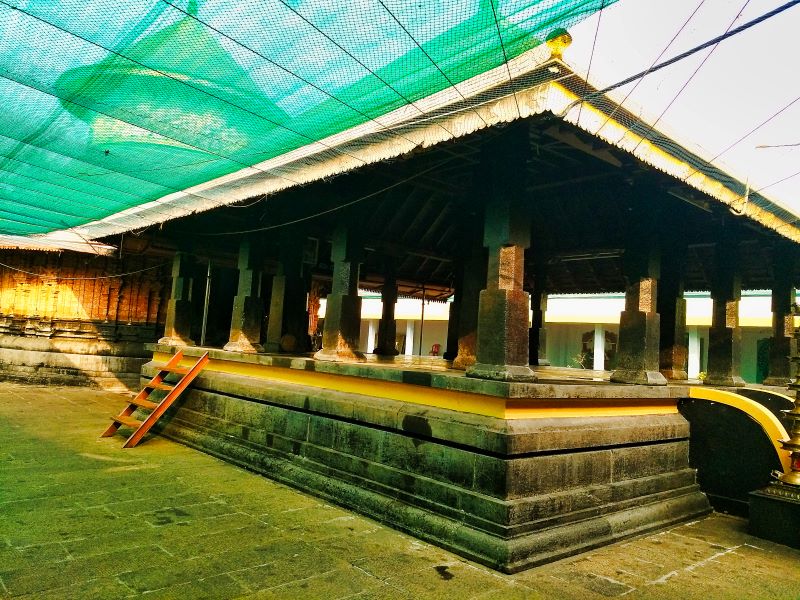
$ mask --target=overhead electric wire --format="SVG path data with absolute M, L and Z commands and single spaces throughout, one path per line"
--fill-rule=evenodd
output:
M 713 162 L 742 142 L 789 108 L 800 100 L 800 95 L 775 112 L 752 129 L 709 159 L 708 162 Z M 686 176 L 681 180 L 685 182 L 694 175 L 700 172 L 696 167 Z M 750 192 L 754 194 L 758 192 Z
M 378 0 L 379 3 L 391 17 L 401 28 L 445 79 L 452 88 L 457 92 L 464 102 L 467 102 L 467 98 L 463 95 L 456 85 L 424 48 L 415 38 L 407 28 L 391 10 L 386 5 L 382 0 Z M 483 117 L 473 107 L 473 111 L 484 124 L 487 128 L 489 125 Z
M 0 0 L 0 4 L 6 5 L 10 8 L 17 10 L 38 21 L 74 37 L 103 50 L 165 77 L 187 87 L 261 119 L 275 126 L 290 132 L 313 143 L 319 144 L 329 150 L 335 151 L 366 164 L 363 159 L 347 153 L 338 148 L 326 144 L 320 140 L 296 130 L 228 100 L 223 97 L 215 95 L 200 87 L 191 84 L 188 79 L 178 77 L 165 71 L 158 69 L 115 50 L 102 45 L 76 33 L 31 13 L 22 8 L 14 6 L 4 0 Z
M 10 4 L 4 0 L 0 0 L 0 3 L 5 5 L 13 10 L 17 10 L 23 13 L 27 16 L 74 37 L 102 49 L 107 52 L 111 53 L 140 66 L 154 71 L 180 84 L 202 93 L 208 96 L 237 108 L 293 133 L 306 138 L 312 143 L 317 143 L 329 150 L 335 151 L 348 156 L 363 163 L 367 162 L 361 158 L 345 152 L 338 148 L 330 146 L 318 140 L 294 130 L 282 124 L 267 118 L 259 114 L 202 89 L 192 85 L 181 79 L 173 76 L 169 74 L 153 68 L 146 64 L 131 58 L 124 54 L 104 46 L 74 32 L 55 24 L 16 6 Z M 205 153 L 217 156 L 220 158 L 211 160 L 217 160 L 221 159 L 233 162 L 238 162 L 242 166 L 266 173 L 267 175 L 277 176 L 297 185 L 299 183 L 282 175 L 268 171 L 265 171 L 249 163 L 243 163 L 223 154 L 188 143 L 179 138 L 174 138 L 157 131 L 144 127 L 140 124 L 122 119 L 117 116 L 108 114 L 83 105 L 70 99 L 64 99 L 57 95 L 28 84 L 28 83 L 17 80 L 12 77 L 8 77 L 9 80 L 38 91 L 58 98 L 99 114 L 103 114 L 113 119 L 123 123 L 127 123 L 141 129 L 160 136 L 166 139 L 170 139 L 197 149 Z M 298 75 L 264 56 L 253 49 L 248 47 L 206 23 L 166 0 L 161 0 L 166 4 L 194 19 L 203 26 L 210 29 L 241 46 L 282 69 L 288 72 L 351 109 L 377 124 L 385 130 L 389 131 L 387 127 L 378 121 L 332 95 L 318 86 L 304 79 Z M 370 73 L 377 78 L 385 85 L 392 90 L 407 103 L 417 109 L 422 114 L 426 114 L 420 108 L 381 78 L 355 57 L 338 44 L 336 45 L 342 49 Z M 319 32 L 329 38 L 332 42 L 337 43 L 312 23 L 300 15 L 292 7 L 286 6 L 292 10 L 307 22 Z M 418 145 L 408 138 L 404 136 L 394 133 L 397 137 L 401 137 L 405 139 L 414 146 Z M 453 133 L 446 129 L 441 123 L 436 123 L 452 137 Z M 462 97 L 466 102 L 466 99 L 449 79 L 448 80 Z M 486 124 L 486 122 L 475 109 L 473 109 L 480 119 Z M 431 59 L 432 63 L 444 74 L 436 63 Z M 192 196 L 183 190 L 175 190 Z M 212 202 L 215 201 L 198 196 L 199 197 Z M 129 175 L 125 171 L 120 174 Z M 92 194 L 99 198 L 104 197 Z
M 796 147 L 800 146 L 800 143 L 791 143 L 789 144 L 765 144 L 757 145 L 755 149 L 764 149 L 779 148 Z
M 63 157 L 99 169 L 106 169 L 109 173 L 105 173 L 90 174 L 97 177 L 113 173 L 164 188 L 174 193 L 182 193 L 197 198 L 206 202 L 215 202 L 213 199 L 205 197 L 195 193 L 188 192 L 179 188 L 172 187 L 163 183 L 155 182 L 139 177 L 130 173 L 102 166 L 96 164 L 76 157 L 25 141 L 0 133 L 0 138 L 10 139 L 40 151 Z M 158 214 L 165 216 L 166 219 L 174 218 L 174 214 L 155 211 Z M 152 203 L 158 204 L 160 200 L 151 200 Z M 183 168 L 183 164 L 172 168 Z
M 762 127 L 770 122 L 800 100 L 800 96 L 798 96 L 759 124 L 718 153 L 712 158 L 709 160 L 711 161 L 715 160 L 749 137 Z
M 169 262 L 141 269 L 118 274 L 92 277 L 55 277 L 51 275 L 31 272 L 15 267 L 0 262 L 0 266 L 5 268 L 31 276 L 46 279 L 55 279 L 58 281 L 86 281 L 107 279 L 111 279 L 140 273 L 168 266 L 172 263 Z
M 585 81 L 584 90 L 584 96 L 588 89 L 591 70 L 597 42 L 602 16 L 602 12 L 605 6 L 605 0 L 601 0 L 601 5 L 598 14 L 598 18 L 593 39 Z M 582 111 L 583 102 L 581 100 L 578 110 L 577 122 L 580 122 L 580 119 Z
M 0 162 L 7 161 L 18 162 L 22 164 L 30 166 L 42 171 L 56 175 L 60 178 L 74 179 L 84 185 L 88 183 L 78 177 L 26 161 L 20 159 L 15 157 L 10 157 L 0 153 Z M 150 199 L 140 195 L 126 190 L 122 190 L 98 183 L 91 182 L 91 185 L 103 188 L 116 193 L 135 197 L 147 201 Z M 125 204 L 115 199 L 93 193 L 91 194 L 100 199 L 107 200 L 114 203 Z M 0 171 L 4 170 L 11 173 L 17 173 L 16 171 L 10 170 L 0 167 Z M 65 186 L 61 186 L 70 189 L 75 189 Z M 84 193 L 83 190 L 74 190 Z
M 170 140 L 188 146 L 204 153 L 219 157 L 223 159 L 240 165 L 240 166 L 271 175 L 272 173 L 222 154 L 187 143 L 177 138 L 171 137 L 162 133 L 130 121 L 124 120 L 119 117 L 79 103 L 75 101 L 61 96 L 45 89 L 40 88 L 23 81 L 21 81 L 0 73 L 0 79 L 4 79 L 46 95 L 95 113 L 106 116 L 117 121 L 131 125 L 137 128 L 154 134 L 164 139 Z M 300 183 L 281 175 L 277 176 L 296 185 Z
M 738 27 L 707 41 L 646 70 L 639 72 L 602 89 L 591 92 L 574 101 L 562 111 L 562 116 L 566 114 L 576 106 L 585 101 L 590 101 L 618 88 L 675 63 L 742 32 L 787 10 L 799 4 L 800 0 L 790 0 L 790 1 Z
M 671 107 L 683 93 L 694 78 L 713 54 L 719 46 L 719 43 L 713 45 L 709 52 L 702 60 L 689 77 L 683 84 L 667 105 L 653 123 L 648 126 L 648 132 L 640 137 L 636 145 L 630 153 L 634 153 L 649 134 L 653 132 L 656 126 Z M 729 32 L 731 28 L 741 15 L 750 2 L 750 0 L 746 0 L 726 29 L 725 33 Z
M 516 92 L 514 88 L 510 68 L 509 61 L 502 36 L 494 0 L 490 0 L 490 3 L 497 32 L 498 38 L 500 42 L 504 62 L 508 76 L 509 84 L 512 91 L 518 115 L 521 119 L 521 112 Z
M 244 230 L 221 232 L 191 232 L 195 235 L 214 237 L 230 235 L 239 235 L 271 230 L 303 222 L 317 218 L 321 216 L 335 212 L 374 197 L 417 178 L 430 172 L 434 171 L 460 157 L 456 154 L 427 169 L 418 172 L 406 178 L 395 182 L 380 189 L 360 197 L 352 201 L 319 212 L 286 222 L 274 225 Z
M 285 0 L 278 0 L 283 6 L 298 16 L 304 22 L 310 26 L 329 41 L 342 51 L 349 56 L 364 69 L 382 83 L 385 87 L 393 92 L 407 104 L 417 110 L 422 116 L 426 112 L 419 108 L 417 105 L 370 68 L 362 61 L 319 27 Z M 436 124 L 447 133 L 450 137 L 455 137 L 453 133 L 446 128 L 440 123 Z
M 229 35 L 205 21 L 167 0 L 160 1 L 170 6 L 176 10 L 193 19 L 202 26 L 210 30 L 273 65 L 282 71 L 308 85 L 370 121 L 375 123 L 383 129 L 388 131 L 387 126 L 381 123 L 374 117 L 372 117 L 306 78 L 248 45 Z M 395 134 L 415 146 L 419 145 L 409 138 Z M 375 74 L 367 69 L 370 73 Z
M 755 191 L 754 193 L 759 193 L 763 190 L 798 176 L 800 174 L 800 170 L 790 175 L 782 178 L 764 186 Z
M 610 122 L 618 110 L 622 108 L 624 104 L 644 79 L 652 70 L 658 62 L 679 36 L 688 25 L 705 2 L 707 0 L 701 0 L 695 8 L 655 59 L 644 73 L 642 77 L 637 80 L 633 87 L 629 90 L 621 101 L 620 100 L 597 131 L 602 130 L 604 126 Z

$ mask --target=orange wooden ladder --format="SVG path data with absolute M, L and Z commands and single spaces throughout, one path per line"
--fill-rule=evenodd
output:
M 178 350 L 172 357 L 144 387 L 122 412 L 112 418 L 112 423 L 100 437 L 109 437 L 115 434 L 121 425 L 135 430 L 126 441 L 123 448 L 132 448 L 136 446 L 150 429 L 204 368 L 209 361 L 208 353 L 203 354 L 192 367 L 180 367 L 179 363 L 183 357 L 182 351 Z M 147 400 L 151 393 L 156 390 L 169 391 L 159 403 Z M 141 422 L 130 416 L 139 408 L 150 410 L 150 414 Z M 164 382 L 165 377 L 171 373 L 183 376 L 175 384 Z

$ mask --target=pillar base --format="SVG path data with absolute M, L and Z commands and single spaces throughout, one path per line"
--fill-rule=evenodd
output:
M 458 352 L 452 363 L 452 368 L 459 370 L 466 370 L 477 362 L 476 353 L 476 335 L 474 333 L 461 337 L 459 343 Z
M 733 376 L 713 377 L 709 374 L 703 382 L 704 385 L 724 387 L 745 387 L 746 383 L 740 376 Z
M 376 348 L 373 350 L 373 354 L 383 357 L 394 357 L 400 355 L 396 348 L 380 349 L 382 348 Z
M 195 342 L 189 338 L 173 337 L 164 337 L 159 339 L 157 343 L 160 344 L 172 346 L 196 346 Z
M 614 383 L 620 383 L 646 385 L 653 385 L 660 386 L 667 385 L 667 380 L 661 372 L 644 370 L 633 370 L 617 369 L 611 373 L 610 381 Z
M 538 366 L 550 366 L 551 364 L 549 360 L 545 358 L 539 358 L 537 362 Z
M 663 369 L 659 372 L 668 380 L 675 381 L 684 381 L 688 379 L 688 373 L 686 370 L 674 369 Z
M 529 366 L 511 365 L 496 365 L 480 363 L 475 363 L 466 370 L 466 377 L 504 381 L 527 382 L 532 382 L 536 381 L 536 376 Z
M 790 377 L 778 376 L 770 376 L 763 380 L 762 384 L 766 386 L 785 387 L 787 386 L 791 379 Z
M 315 360 L 333 362 L 364 362 L 367 360 L 362 352 L 345 349 L 336 349 L 328 350 L 324 348 L 315 353 L 313 357 Z
M 451 365 L 453 369 L 466 371 L 468 369 L 473 365 L 476 364 L 476 359 L 475 355 L 469 356 L 458 355 L 453 361 Z
M 245 340 L 241 340 L 237 341 L 231 341 L 226 344 L 223 349 L 226 351 L 248 353 L 262 353 L 265 351 L 263 346 L 257 343 L 255 344 Z

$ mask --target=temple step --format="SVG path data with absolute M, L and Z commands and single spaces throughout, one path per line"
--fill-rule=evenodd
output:
M 179 350 L 172 357 L 142 389 L 134 399 L 130 400 L 127 406 L 117 415 L 112 418 L 112 423 L 100 436 L 107 437 L 114 435 L 121 425 L 135 429 L 125 443 L 123 448 L 131 448 L 137 445 L 144 436 L 181 394 L 185 391 L 196 376 L 205 368 L 209 360 L 207 352 L 201 356 L 195 364 L 190 367 L 184 367 L 178 366 L 184 354 Z M 134 419 L 131 415 L 138 409 L 150 410 L 149 415 L 141 421 Z M 151 393 L 157 390 L 169 392 L 158 402 L 154 402 L 148 399 Z M 183 376 L 175 383 L 171 384 L 164 382 L 164 378 L 170 374 L 178 374 Z

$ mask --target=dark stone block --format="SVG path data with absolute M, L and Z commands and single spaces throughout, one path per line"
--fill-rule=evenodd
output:
M 750 507 L 749 532 L 753 535 L 795 548 L 800 549 L 800 488 L 777 483 L 773 483 L 765 488 L 750 493 L 749 498 Z
M 567 454 L 543 455 L 509 461 L 506 488 L 508 498 L 518 498 L 536 494 L 546 494 L 570 488 L 611 483 L 611 455 L 608 450 Z
M 297 385 L 264 382 L 239 376 L 205 373 L 185 402 L 172 408 L 161 428 L 164 434 L 202 450 L 356 510 L 500 570 L 512 572 L 697 516 L 708 510 L 707 502 L 694 483 L 694 472 L 688 468 L 686 448 L 687 424 L 679 415 L 537 419 L 512 421 Z
M 611 473 L 612 481 L 621 481 L 651 476 L 664 472 L 672 472 L 689 464 L 689 447 L 688 442 L 674 442 L 647 446 L 619 448 L 611 450 Z
M 402 378 L 403 383 L 418 385 L 430 386 L 432 377 L 431 372 L 417 371 L 403 371 Z

